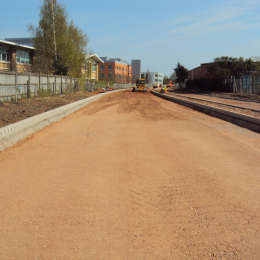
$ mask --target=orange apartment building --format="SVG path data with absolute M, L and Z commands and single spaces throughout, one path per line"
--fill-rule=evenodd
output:
M 123 84 L 132 83 L 132 66 L 130 65 L 125 61 L 121 59 L 117 58 L 115 58 L 101 57 L 101 58 L 104 62 L 104 64 L 99 64 L 99 80 L 115 82 L 115 83 L 119 83 Z

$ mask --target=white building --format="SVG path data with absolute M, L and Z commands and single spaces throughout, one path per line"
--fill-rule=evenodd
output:
M 145 72 L 144 74 L 143 72 L 141 77 L 147 79 L 148 83 L 149 84 L 153 86 L 155 86 L 160 87 L 158 86 L 163 85 L 164 74 L 159 72 Z

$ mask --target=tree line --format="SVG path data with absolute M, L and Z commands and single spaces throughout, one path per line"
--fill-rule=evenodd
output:
M 81 77 L 82 64 L 85 62 L 85 56 L 87 44 L 87 36 L 74 24 L 72 20 L 69 20 L 65 9 L 57 0 L 44 0 L 40 10 L 40 18 L 37 27 L 31 25 L 29 29 L 33 35 L 34 39 L 35 54 L 33 64 L 33 72 L 52 73 L 59 75 L 68 75 L 74 77 Z
M 243 75 L 247 74 L 253 71 L 260 71 L 260 64 L 256 62 L 252 61 L 252 59 L 245 59 L 241 56 L 240 58 L 225 56 L 215 58 L 213 62 L 206 65 L 207 70 L 207 74 L 206 78 L 201 79 L 189 80 L 186 85 L 191 88 L 196 87 L 201 88 L 207 90 L 211 90 L 210 87 L 218 90 L 230 90 L 232 87 L 235 80 L 239 86 L 240 82 L 239 78 Z M 186 82 L 188 78 L 188 69 L 179 63 L 178 63 L 171 77 L 174 78 L 175 82 L 179 83 L 180 86 L 184 86 L 184 82 Z M 211 86 L 208 85 L 211 84 Z

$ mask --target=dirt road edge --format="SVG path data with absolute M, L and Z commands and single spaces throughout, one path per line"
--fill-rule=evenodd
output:
M 151 91 L 152 93 L 153 94 L 159 97 L 163 98 L 167 100 L 193 109 L 218 118 L 237 125 L 241 127 L 246 128 L 255 132 L 260 133 L 260 120 L 258 119 L 239 114 L 208 106 L 181 99 L 171 96 L 164 94 L 159 93 L 155 91 Z
M 90 97 L 58 108 L 49 111 L 9 125 L 4 127 L 0 128 L 0 151 L 2 151 L 9 147 L 13 146 L 18 142 L 27 137 L 33 134 L 47 126 L 62 119 L 85 106 L 97 100 L 106 95 L 125 90 L 115 90 L 117 91 L 103 93 L 96 95 Z

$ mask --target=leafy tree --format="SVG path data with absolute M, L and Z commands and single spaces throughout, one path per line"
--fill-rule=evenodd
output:
M 176 81 L 178 83 L 181 85 L 183 85 L 185 81 L 188 77 L 188 70 L 183 66 L 179 63 L 178 63 L 176 68 L 174 70 L 175 73 L 177 78 Z
M 146 81 L 149 85 L 150 84 L 152 80 L 152 76 L 150 70 L 147 70 L 145 77 L 146 75 Z
M 171 79 L 167 76 L 164 76 L 163 81 L 164 86 L 165 85 L 169 84 L 170 80 Z
M 40 71 L 46 73 L 52 73 L 64 75 L 70 75 L 76 77 L 80 77 L 82 65 L 85 58 L 85 50 L 87 43 L 87 37 L 71 21 L 69 24 L 65 9 L 55 0 L 43 0 L 43 4 L 40 11 L 40 19 L 37 27 L 29 26 L 34 36 L 34 43 L 36 50 L 33 71 Z
M 169 79 L 174 82 L 178 81 L 177 80 L 176 74 L 175 71 L 171 74 Z
M 243 57 L 238 58 L 223 56 L 224 57 L 216 58 L 209 68 L 209 72 L 211 73 L 212 77 L 217 77 L 217 78 L 221 77 L 225 79 L 229 77 L 240 77 L 244 74 L 257 69 L 257 67 L 255 63 L 250 59 L 246 59 L 242 58 Z
M 219 80 L 223 82 L 225 82 L 225 84 L 230 84 L 231 88 L 233 86 L 235 79 L 237 84 L 240 88 L 240 81 L 239 79 L 242 75 L 247 73 L 251 71 L 257 70 L 256 62 L 255 64 L 251 59 L 237 58 L 225 56 L 221 57 L 215 58 L 214 63 L 208 65 L 208 72 L 209 78 L 215 80 Z

